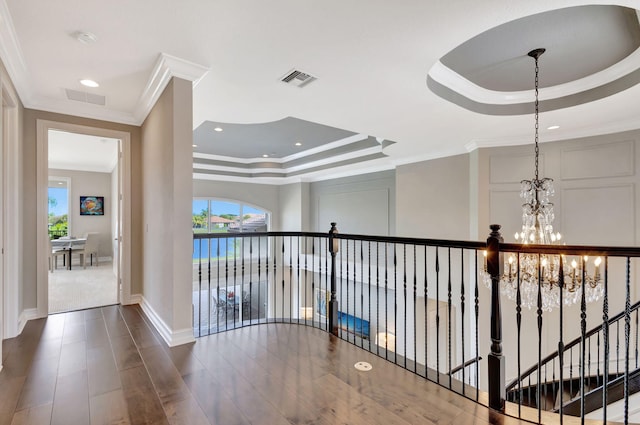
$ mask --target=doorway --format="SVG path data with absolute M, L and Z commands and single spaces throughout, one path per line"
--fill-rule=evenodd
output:
M 130 134 L 125 132 L 43 120 L 37 120 L 37 229 L 38 235 L 37 258 L 37 309 L 39 317 L 45 317 L 49 312 L 66 311 L 103 304 L 96 296 L 95 289 L 104 287 L 101 275 L 114 276 L 110 303 L 131 303 L 130 273 Z M 59 241 L 66 252 L 58 260 L 58 268 L 50 269 L 56 266 L 49 240 L 55 237 L 51 232 L 55 224 L 49 221 L 49 204 L 50 150 L 53 157 L 51 177 L 68 177 L 68 213 L 66 227 L 65 241 Z M 67 145 L 67 153 L 57 153 L 57 141 L 59 137 L 77 142 L 91 140 L 97 144 L 90 149 L 94 150 L 112 143 L 110 153 L 98 156 L 112 156 L 113 166 L 102 172 L 85 169 L 91 166 L 88 153 L 80 154 L 83 164 L 72 166 L 73 160 Z M 65 274 L 73 281 L 69 284 L 83 290 L 73 294 L 79 299 L 61 306 L 52 304 L 50 282 L 62 279 Z M 64 220 L 57 219 L 58 225 L 55 229 L 58 235 L 65 233 Z M 98 240 L 98 249 L 88 250 L 86 242 Z M 80 263 L 82 250 L 86 264 Z M 71 152 L 77 152 L 80 148 L 70 147 Z M 97 287 L 88 288 L 90 281 Z
M 48 191 L 47 195 L 48 211 L 48 236 L 53 249 L 48 264 L 48 310 L 49 314 L 85 309 L 118 303 L 118 271 L 114 244 L 112 240 L 117 237 L 118 213 L 119 146 L 121 141 L 117 139 L 53 130 L 48 131 Z

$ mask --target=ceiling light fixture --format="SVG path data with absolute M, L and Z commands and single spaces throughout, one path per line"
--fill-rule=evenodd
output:
M 197 144 L 192 144 L 192 148 L 193 146 L 194 148 L 198 146 Z
M 222 132 L 223 130 L 223 129 L 219 127 L 216 127 L 215 129 L 214 127 L 214 131 L 218 132 Z
M 547 130 L 553 130 L 558 129 L 561 127 L 558 125 L 553 125 L 548 127 L 547 126 Z
M 72 35 L 76 40 L 84 44 L 90 44 L 95 43 L 97 39 L 96 35 L 90 32 L 82 31 L 77 31 L 72 34 Z
M 594 262 L 594 275 L 587 273 L 587 257 L 580 258 L 568 264 L 562 254 L 563 275 L 560 275 L 561 255 L 530 253 L 520 253 L 518 257 L 511 253 L 505 262 L 504 273 L 501 277 L 501 291 L 510 299 L 520 303 L 530 309 L 538 305 L 538 295 L 541 294 L 542 310 L 549 311 L 563 303 L 569 305 L 579 302 L 584 292 L 585 300 L 589 302 L 599 299 L 603 293 L 600 271 L 601 257 L 596 258 Z M 548 199 L 554 195 L 553 178 L 539 178 L 539 75 L 538 59 L 546 51 L 543 47 L 527 53 L 535 60 L 535 174 L 533 180 L 522 180 L 520 196 L 526 201 L 522 206 L 522 232 L 514 234 L 516 241 L 523 244 L 556 245 L 560 243 L 561 237 L 560 233 L 554 233 L 552 224 L 554 219 L 553 204 Z M 484 281 L 490 288 L 491 278 L 487 272 L 485 260 Z
M 89 79 L 83 79 L 79 81 L 83 85 L 87 87 L 95 88 L 99 87 L 99 85 L 96 81 Z
M 297 142 L 296 141 L 295 146 L 302 146 L 302 143 L 301 142 Z

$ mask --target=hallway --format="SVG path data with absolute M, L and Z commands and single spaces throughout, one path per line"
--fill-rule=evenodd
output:
M 320 330 L 295 325 L 273 324 L 250 327 L 197 339 L 197 343 L 169 349 L 150 327 L 138 306 L 109 306 L 101 308 L 54 315 L 29 322 L 21 336 L 4 341 L 4 368 L 0 374 L 0 424 L 104 424 L 108 423 L 157 424 L 328 424 L 420 424 L 439 423 L 476 424 L 497 423 L 514 424 L 523 422 L 494 413 L 475 403 Z M 353 366 L 357 361 L 366 361 L 374 365 L 371 372 L 358 372 Z

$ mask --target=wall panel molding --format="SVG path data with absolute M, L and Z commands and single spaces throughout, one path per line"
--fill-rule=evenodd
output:
M 635 173 L 635 157 L 634 152 L 635 144 L 633 140 L 627 140 L 618 142 L 598 144 L 564 149 L 561 150 L 561 176 L 562 180 L 572 180 L 614 177 L 633 176 Z

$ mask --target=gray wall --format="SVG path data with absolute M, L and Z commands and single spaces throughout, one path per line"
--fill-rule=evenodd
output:
M 142 125 L 142 133 L 143 227 L 143 295 L 146 302 L 168 329 L 165 338 L 177 338 L 186 337 L 191 329 L 191 301 L 192 235 L 191 231 L 192 171 L 192 82 L 173 77 Z
M 113 257 L 112 234 L 112 228 L 113 212 L 112 207 L 115 203 L 112 197 L 111 182 L 112 173 L 107 173 L 53 169 L 49 168 L 49 176 L 64 177 L 70 178 L 69 215 L 71 227 L 71 232 L 70 236 L 81 237 L 89 232 L 99 233 L 99 242 L 98 253 L 99 257 Z M 105 214 L 102 216 L 80 216 L 79 211 L 79 202 L 80 196 L 89 196 L 104 196 Z
M 469 166 L 470 162 L 468 154 L 399 166 L 396 171 L 396 220 L 397 235 L 402 236 L 424 238 L 469 239 L 470 203 Z
M 326 232 L 330 229 L 330 222 L 337 222 L 337 226 L 340 232 L 349 234 L 394 235 L 396 230 L 396 180 L 394 170 L 311 183 L 309 197 L 311 231 Z

